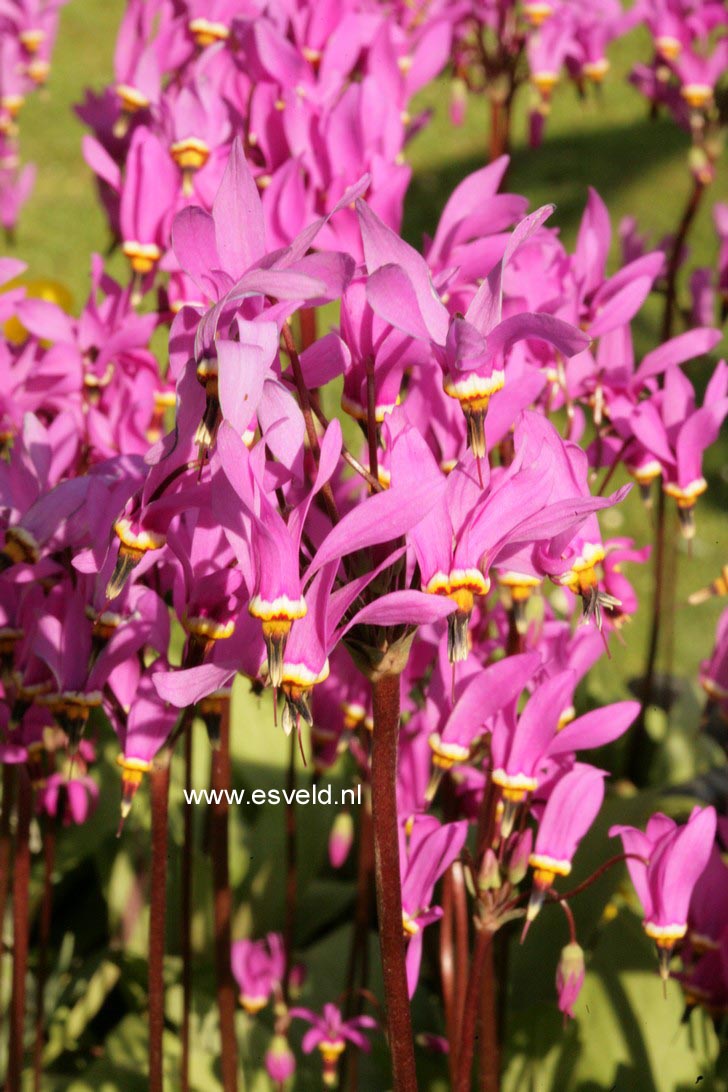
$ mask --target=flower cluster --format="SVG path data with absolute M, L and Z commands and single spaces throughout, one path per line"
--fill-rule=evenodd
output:
M 241 140 L 262 201 L 269 248 L 287 245 L 299 231 L 333 209 L 349 186 L 366 174 L 369 204 L 395 229 L 400 226 L 403 198 L 411 173 L 402 156 L 404 145 L 426 118 L 411 118 L 407 108 L 414 93 L 439 73 L 450 55 L 451 30 L 447 11 L 410 23 L 398 23 L 381 7 L 349 1 L 319 8 L 303 5 L 299 9 L 278 1 L 243 5 L 221 2 L 210 7 L 188 0 L 179 4 L 135 0 L 127 5 L 115 53 L 115 83 L 100 95 L 89 95 L 78 113 L 94 132 L 84 143 L 85 157 L 97 177 L 110 224 L 134 271 L 149 285 L 149 275 L 159 266 L 173 273 L 169 288 L 171 303 L 197 297 L 169 247 L 172 217 L 188 203 L 210 210 L 233 140 Z M 350 251 L 358 245 L 355 217 L 349 212 L 323 228 L 322 243 Z
M 451 114 L 455 124 L 462 122 L 469 92 L 487 95 L 491 105 L 491 151 L 508 150 L 514 102 L 522 86 L 530 85 L 529 136 L 532 147 L 540 145 L 553 103 L 554 92 L 565 75 L 583 98 L 590 84 L 600 88 L 610 71 L 609 44 L 643 26 L 655 44 L 651 63 L 635 65 L 630 82 L 657 108 L 664 108 L 682 126 L 692 130 L 695 140 L 694 169 L 704 174 L 711 171 L 716 152 L 709 146 L 716 135 L 716 88 L 728 70 L 728 20 L 721 0 L 639 0 L 627 9 L 617 0 L 603 0 L 585 5 L 575 0 L 497 0 L 489 4 L 465 2 L 457 7 L 454 25 L 454 57 Z
M 400 957 L 404 1007 L 429 969 L 424 931 L 440 922 L 444 1010 L 452 1087 L 468 1088 L 483 961 L 494 934 L 519 921 L 523 940 L 543 907 L 561 905 L 571 931 L 556 973 L 560 1008 L 572 1016 L 586 968 L 567 900 L 557 889 L 601 809 L 609 773 L 583 756 L 621 739 L 641 711 L 637 701 L 620 701 L 579 714 L 582 681 L 638 607 L 624 564 L 644 564 L 651 549 L 625 536 L 606 538 L 598 514 L 610 509 L 614 526 L 631 484 L 607 492 L 612 477 L 634 478 L 649 501 L 652 482 L 661 479 L 661 511 L 674 499 L 685 537 L 695 536 L 694 504 L 707 487 L 701 460 L 728 414 L 728 364 L 717 362 L 700 405 L 686 365 L 713 352 L 721 339 L 710 300 L 726 283 L 725 209 L 718 205 L 719 267 L 691 280 L 699 320 L 677 336 L 671 328 L 685 233 L 649 251 L 631 224 L 623 225 L 621 265 L 609 273 L 612 226 L 604 202 L 591 190 L 572 251 L 550 223 L 553 205 L 529 212 L 525 198 L 502 189 L 509 159 L 500 156 L 459 183 L 420 250 L 400 237 L 401 203 L 409 176 L 400 151 L 418 123 L 406 115 L 410 98 L 445 65 L 454 29 L 458 64 L 473 66 L 473 26 L 505 29 L 499 50 L 527 53 L 542 119 L 562 63 L 577 80 L 603 78 L 608 39 L 643 18 L 655 36 L 662 91 L 680 78 L 696 142 L 705 144 L 690 58 L 696 33 L 716 38 L 713 57 L 724 55 L 720 12 L 644 3 L 624 17 L 620 4 L 528 3 L 513 24 L 513 5 L 431 5 L 426 19 L 349 2 L 327 5 L 131 0 L 117 45 L 115 85 L 80 109 L 95 135 L 84 143 L 116 238 L 129 262 L 128 284 L 114 282 L 94 256 L 89 299 L 77 318 L 22 285 L 23 263 L 1 259 L 0 577 L 0 762 L 29 772 L 38 810 L 65 823 L 86 821 L 96 801 L 93 736 L 108 723 L 117 738 L 122 823 L 145 777 L 199 716 L 210 734 L 215 778 L 228 745 L 230 693 L 237 676 L 271 698 L 272 714 L 318 773 L 338 766 L 363 785 L 377 831 L 368 850 L 360 824 L 359 857 L 376 856 L 382 946 Z M 695 809 L 684 826 L 658 812 L 643 831 L 619 825 L 628 866 L 666 975 L 669 955 L 684 940 L 683 981 L 689 996 L 724 1005 L 725 913 L 704 909 L 726 885 L 714 808 Z M 265 1062 L 279 1087 L 293 1074 L 292 1020 L 310 1024 L 301 1049 L 321 1053 L 324 1085 L 334 1087 L 346 1043 L 364 1050 L 377 1023 L 360 1009 L 367 982 L 353 955 L 344 997 L 316 1012 L 290 1004 L 303 981 L 289 930 L 231 948 L 241 1003 L 251 1019 L 273 1002 L 274 1030 Z M 659 345 L 637 359 L 632 325 L 651 293 L 666 297 L 669 319 Z M 726 707 L 726 619 L 702 680 L 712 699 Z M 353 817 L 344 811 L 331 831 L 330 864 L 342 868 L 354 841 Z M 389 730 L 394 762 L 383 780 L 378 751 Z M 169 337 L 163 366 L 150 348 L 157 331 Z M 404 1011 L 388 976 L 388 1015 Z M 357 918 L 367 923 L 369 896 L 365 883 Z M 468 970 L 468 913 L 475 944 Z M 710 178 L 697 172 L 698 197 Z
M 45 85 L 49 74 L 51 57 L 58 27 L 59 10 L 66 0 L 5 0 L 0 6 L 0 226 L 10 233 L 15 226 L 22 206 L 30 194 L 35 178 L 35 167 L 31 164 L 20 167 L 18 117 L 28 94 Z

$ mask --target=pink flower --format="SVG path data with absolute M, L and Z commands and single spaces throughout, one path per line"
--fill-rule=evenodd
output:
M 713 807 L 700 808 L 695 807 L 686 825 L 680 826 L 673 820 L 660 813 L 653 815 L 644 832 L 630 826 L 613 826 L 609 832 L 610 836 L 621 836 L 625 853 L 638 855 L 646 860 L 631 859 L 626 863 L 644 912 L 644 928 L 647 935 L 653 938 L 660 949 L 667 952 L 686 934 L 688 927 L 688 911 L 692 893 L 710 858 L 716 830 L 716 813 Z
M 558 995 L 558 1007 L 565 1017 L 575 1019 L 574 1005 L 581 991 L 585 977 L 584 951 L 578 943 L 570 943 L 562 949 L 556 973 L 556 984 Z
M 285 969 L 285 959 L 282 939 L 279 934 L 269 933 L 265 939 L 257 941 L 243 940 L 233 942 L 231 956 L 232 970 L 240 991 L 240 1000 L 247 1013 L 254 1014 L 258 1012 L 267 1004 L 274 992 L 282 987 Z
M 370 1050 L 370 1044 L 361 1029 L 373 1029 L 378 1025 L 373 1018 L 367 1015 L 358 1016 L 344 1021 L 338 1007 L 331 1003 L 324 1005 L 322 1016 L 307 1008 L 295 1007 L 289 1010 L 290 1016 L 304 1020 L 312 1025 L 303 1038 L 302 1047 L 305 1053 L 310 1053 L 317 1047 L 321 1055 L 323 1066 L 323 1082 L 325 1087 L 336 1087 L 337 1079 L 338 1061 L 348 1042 L 365 1051 Z

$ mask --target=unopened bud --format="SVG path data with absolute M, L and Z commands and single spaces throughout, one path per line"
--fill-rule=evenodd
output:
M 532 850 L 533 836 L 531 829 L 527 829 L 522 833 L 512 837 L 509 848 L 510 852 L 508 856 L 507 875 L 508 880 L 513 886 L 517 886 L 524 878 L 528 872 L 529 858 Z
M 351 813 L 347 811 L 342 811 L 336 817 L 329 836 L 328 847 L 329 859 L 333 868 L 338 869 L 344 864 L 350 852 L 354 837 L 354 823 Z
M 478 887 L 480 891 L 498 890 L 501 886 L 501 878 L 499 864 L 496 855 L 492 849 L 488 848 L 485 852 L 478 875 Z
M 295 1057 L 283 1035 L 275 1035 L 265 1056 L 265 1064 L 266 1070 L 272 1082 L 281 1085 L 292 1077 L 296 1069 Z
M 574 942 L 565 946 L 562 950 L 556 974 L 556 986 L 558 993 L 558 1008 L 567 1016 L 573 1019 L 574 1015 L 573 1007 L 580 993 L 585 977 L 585 963 L 583 950 L 578 943 Z

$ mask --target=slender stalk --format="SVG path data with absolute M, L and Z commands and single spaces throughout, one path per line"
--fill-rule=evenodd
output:
M 284 998 L 287 1004 L 289 1000 L 289 983 L 293 954 L 297 896 L 297 858 L 296 813 L 294 794 L 296 784 L 295 773 L 297 742 L 297 732 L 291 731 L 289 739 L 290 746 L 287 779 L 287 789 L 285 817 L 286 863 L 285 913 L 283 937 L 285 957 L 285 966 L 283 986 Z
M 679 556 L 678 545 L 680 534 L 674 505 L 670 505 L 666 515 L 665 533 L 666 537 L 665 578 L 665 587 L 663 612 L 665 621 L 663 626 L 662 657 L 663 673 L 668 684 L 673 672 L 675 644 L 675 622 Z M 689 550 L 692 542 L 688 542 Z
M 455 999 L 455 970 L 453 916 L 453 882 L 451 865 L 443 878 L 442 897 L 442 917 L 440 921 L 439 958 L 446 1031 L 449 1045 L 448 1060 L 450 1083 L 454 1083 L 456 1071 L 458 1038 L 454 1003 Z
M 494 957 L 494 943 L 490 942 L 486 947 L 483 969 L 479 1019 L 481 1036 L 479 1056 L 479 1084 L 480 1092 L 498 1092 L 500 1085 L 500 1056 L 497 1007 L 497 986 Z
M 632 441 L 632 437 L 628 437 L 621 445 L 613 461 L 606 472 L 601 484 L 597 490 L 597 495 L 602 496 L 610 482 L 614 473 L 622 461 L 627 449 Z
M 569 929 L 570 944 L 576 944 L 577 942 L 576 926 L 574 917 L 570 907 L 566 901 L 560 898 L 559 902 L 567 920 L 567 924 Z
M 150 889 L 149 959 L 148 966 L 149 1014 L 149 1092 L 163 1092 L 164 970 L 165 934 L 166 919 L 168 839 L 168 799 L 170 779 L 169 753 L 165 751 L 154 763 L 149 775 L 151 803 L 151 829 L 152 847 Z
M 666 275 L 665 306 L 661 331 L 661 342 L 665 341 L 672 337 L 677 309 L 677 279 L 686 239 L 699 208 L 706 186 L 705 182 L 694 176 L 692 189 L 685 207 L 671 248 Z
M 29 925 L 29 889 L 31 865 L 29 837 L 32 808 L 32 788 L 27 770 L 23 767 L 18 769 L 17 822 L 15 856 L 13 874 L 13 973 L 7 1077 L 7 1092 L 20 1092 L 23 1068 L 25 1012 Z
M 346 980 L 345 1012 L 347 1019 L 362 1012 L 364 996 L 362 992 L 367 988 L 369 975 L 369 948 L 368 939 L 374 875 L 374 855 L 371 801 L 368 785 L 364 785 L 365 795 L 360 814 L 358 857 L 357 866 L 357 887 L 354 924 Z M 358 1066 L 359 1052 L 354 1049 L 348 1049 L 342 1061 L 341 1086 L 355 1092 L 358 1088 Z M 359 966 L 359 989 L 356 985 Z
M 187 727 L 184 739 L 184 769 L 185 803 L 183 810 L 183 839 L 181 881 L 181 943 L 183 1007 L 181 1031 L 181 1067 L 180 1084 L 181 1092 L 189 1092 L 190 1023 L 192 978 L 191 969 L 192 954 L 191 931 L 192 905 L 192 863 L 193 839 L 192 808 L 186 803 L 192 786 L 193 728 L 192 721 Z
M 507 127 L 507 117 L 504 103 L 500 98 L 494 97 L 490 103 L 490 124 L 489 157 L 491 163 L 507 151 L 509 141 Z
M 39 953 L 37 971 L 36 1022 L 34 1052 L 34 1092 L 41 1092 L 42 1084 L 42 1056 L 44 1045 L 44 997 L 47 974 L 47 964 L 52 912 L 53 882 L 53 872 L 55 863 L 56 831 L 55 820 L 49 816 L 43 828 L 44 877 L 43 894 L 40 916 L 39 943 Z
M 468 974 L 469 940 L 467 895 L 465 883 L 465 876 L 462 864 L 457 860 L 452 866 L 453 901 L 455 932 L 455 954 L 456 958 L 455 969 L 455 1006 L 456 1038 L 459 1043 L 463 1024 Z
M 653 702 L 655 694 L 655 681 L 660 633 L 662 621 L 665 585 L 666 531 L 666 495 L 661 488 L 659 493 L 656 517 L 655 548 L 653 570 L 653 589 L 652 616 L 646 663 L 642 687 L 642 710 L 631 735 L 627 771 L 631 779 L 636 782 L 640 777 L 651 750 L 650 744 L 645 725 L 646 710 Z
M 646 865 L 648 864 L 647 859 L 639 854 L 629 853 L 623 853 L 615 855 L 602 864 L 598 869 L 578 885 L 567 892 L 562 894 L 554 892 L 549 898 L 563 903 L 568 901 L 588 888 L 607 871 L 616 864 L 624 862 L 632 859 L 637 860 Z
M 316 341 L 317 333 L 317 313 L 316 308 L 303 308 L 299 312 L 301 339 L 302 350 L 309 348 Z
M 379 480 L 371 474 L 355 456 L 344 446 L 342 449 L 342 457 L 354 471 L 366 481 L 374 492 L 381 492 L 384 488 Z M 311 407 L 315 416 L 324 429 L 328 427 L 329 421 L 321 409 L 314 392 L 311 395 Z
M 228 834 L 229 806 L 227 794 L 231 786 L 230 733 L 230 703 L 228 698 L 224 703 L 220 729 L 220 746 L 212 754 L 211 788 L 218 791 L 210 810 L 211 844 L 214 895 L 215 959 L 221 1044 L 221 1071 L 223 1092 L 236 1092 L 238 1075 L 235 1024 L 236 991 L 231 966 L 231 942 L 232 896 L 229 879 L 229 838 Z
M 5 961 L 4 957 L 5 953 L 3 942 L 5 918 L 10 874 L 11 846 L 10 821 L 14 798 L 16 766 L 11 764 L 3 765 L 2 780 L 2 811 L 0 815 L 0 996 L 2 996 L 2 984 Z M 1 1031 L 3 1011 L 0 1007 L 0 1029 Z
M 472 1085 L 472 1072 L 476 1027 L 478 1017 L 481 986 L 483 975 L 492 945 L 493 932 L 481 926 L 477 932 L 476 941 L 469 974 L 460 1044 L 456 1079 L 453 1088 L 453 1092 L 470 1092 Z
M 371 773 L 375 860 L 375 872 L 378 920 L 386 1005 L 388 1038 L 391 1055 L 394 1092 L 417 1092 L 417 1082 L 405 962 L 405 951 L 403 933 L 396 790 L 398 737 L 400 708 L 400 678 L 394 675 L 385 675 L 372 682 L 374 726 L 372 744 Z

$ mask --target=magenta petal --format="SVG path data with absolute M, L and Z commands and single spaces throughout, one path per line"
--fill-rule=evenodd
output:
M 635 381 L 641 385 L 647 379 L 662 372 L 667 368 L 710 352 L 722 338 L 721 331 L 710 328 L 697 328 L 670 339 L 654 350 L 646 354 L 635 374 Z
M 341 631 L 341 635 L 347 632 L 353 625 L 366 623 L 387 626 L 402 624 L 418 625 L 431 623 L 447 616 L 455 610 L 456 606 L 455 602 L 447 597 L 437 596 L 414 590 L 401 590 L 386 594 L 361 609 Z
M 206 294 L 210 293 L 209 275 L 211 270 L 219 268 L 220 260 L 217 250 L 214 221 L 211 215 L 195 205 L 184 209 L 178 213 L 173 222 L 171 235 L 174 252 L 180 265 L 192 278 L 198 287 Z
M 216 230 L 217 248 L 223 268 L 234 276 L 239 276 L 264 255 L 266 250 L 263 212 L 257 187 L 246 163 L 241 140 L 236 138 L 232 144 L 227 165 L 213 205 L 213 214 Z
M 542 661 L 538 653 L 527 653 L 509 657 L 487 667 L 466 683 L 451 713 L 441 734 L 443 740 L 468 746 L 481 732 L 483 727 L 493 715 L 519 695 Z
M 272 361 L 271 357 L 264 347 L 227 340 L 219 340 L 216 344 L 218 360 L 218 382 L 220 407 L 223 416 L 240 436 L 244 434 L 256 412 L 262 395 L 265 378 L 269 374 Z
M 448 314 L 435 292 L 428 267 L 422 256 L 385 225 L 363 201 L 359 200 L 357 206 L 368 273 L 372 274 L 383 267 L 392 265 L 404 272 L 413 289 L 418 308 L 431 339 L 443 345 L 447 334 Z
M 266 295 L 278 300 L 308 300 L 325 295 L 326 286 L 323 281 L 310 277 L 305 274 L 273 269 L 253 269 L 244 275 L 229 291 L 226 298 L 227 303 L 237 302 L 249 296 Z
M 416 990 L 418 982 L 422 956 L 423 934 L 421 930 L 411 937 L 407 945 L 406 960 L 406 971 L 408 991 L 408 995 L 411 1000 Z
M 17 304 L 16 313 L 24 327 L 37 337 L 42 338 L 55 342 L 65 342 L 71 345 L 76 341 L 73 320 L 56 305 L 46 300 L 26 298 Z
M 300 354 L 300 362 L 306 384 L 309 388 L 316 388 L 325 385 L 333 379 L 343 374 L 351 362 L 351 354 L 348 348 L 337 333 L 331 332 L 318 340 Z
M 678 473 L 678 484 L 682 487 L 687 487 L 702 476 L 702 456 L 705 449 L 714 443 L 718 436 L 724 413 L 728 406 L 728 400 L 724 405 L 723 415 L 715 412 L 720 409 L 720 404 L 703 407 L 690 416 L 680 430 L 676 444 L 676 458 Z
M 557 723 L 564 710 L 571 702 L 576 681 L 575 672 L 567 670 L 546 680 L 533 693 L 519 718 L 510 743 L 509 753 L 505 759 L 496 754 L 496 738 L 494 734 L 494 763 L 502 764 L 509 775 L 523 775 L 531 777 L 546 754 L 556 734 Z
M 655 877 L 655 885 L 659 890 L 660 899 L 659 904 L 660 924 L 678 924 L 686 922 L 689 904 L 693 889 L 705 869 L 714 843 L 717 821 L 715 809 L 711 807 L 695 808 L 686 826 L 679 829 L 670 847 L 661 861 Z
M 640 860 L 636 860 L 635 856 L 640 856 L 648 860 L 652 851 L 652 843 L 645 833 L 635 828 L 624 825 L 611 826 L 608 832 L 610 837 L 621 836 L 624 852 L 634 856 L 626 862 L 631 879 L 646 916 L 651 914 L 653 906 L 652 897 L 647 879 L 647 865 Z
M 604 780 L 606 772 L 584 764 L 578 763 L 557 782 L 550 795 L 539 823 L 534 852 L 560 860 L 571 861 L 580 840 L 591 826 L 601 807 L 604 796 Z
M 408 483 L 399 488 L 394 487 L 373 496 L 345 515 L 327 536 L 317 553 L 309 570 L 309 576 L 329 561 L 357 550 L 377 544 L 394 540 L 405 534 L 421 520 L 436 504 L 445 488 L 445 479 L 435 485 L 430 480 Z
M 465 316 L 479 331 L 487 336 L 490 332 L 502 319 L 503 274 L 508 262 L 518 248 L 536 232 L 553 212 L 555 205 L 545 205 L 524 218 L 516 227 L 510 237 L 501 261 L 482 284 L 470 304 Z
M 576 751 L 598 747 L 619 738 L 633 722 L 639 713 L 640 707 L 639 702 L 625 701 L 594 710 L 570 722 L 556 735 L 548 750 L 550 756 L 572 753 Z
M 487 334 L 487 348 L 489 353 L 505 352 L 515 342 L 526 339 L 535 339 L 544 341 L 552 345 L 568 358 L 586 349 L 590 343 L 590 337 L 572 325 L 550 315 L 538 313 L 523 313 L 505 319 Z
M 6 284 L 9 281 L 14 279 L 23 273 L 27 268 L 27 264 L 17 259 L 6 257 L 0 257 L 0 285 Z
M 644 276 L 625 285 L 597 307 L 597 316 L 589 325 L 589 333 L 594 339 L 627 323 L 633 318 L 644 302 L 652 287 L 654 278 L 650 276 Z
M 185 708 L 228 684 L 235 674 L 235 669 L 213 663 L 207 663 L 188 669 L 157 673 L 153 677 L 153 682 L 159 696 L 164 700 L 169 702 L 177 708 Z
M 593 187 L 589 187 L 589 195 L 578 233 L 574 257 L 575 272 L 581 284 L 581 288 L 584 294 L 593 293 L 603 281 L 611 240 L 611 225 L 608 211 L 601 197 Z
M 325 288 L 320 294 L 321 298 L 319 302 L 324 303 L 336 299 L 341 296 L 352 277 L 355 267 L 353 259 L 348 255 L 337 252 L 326 252 L 307 255 L 294 264 L 286 267 L 287 272 L 303 274 L 322 284 Z
M 366 289 L 368 302 L 377 315 L 392 326 L 410 336 L 425 341 L 431 338 L 443 346 L 447 336 L 447 317 L 443 307 L 443 314 L 445 321 L 436 323 L 433 331 L 423 316 L 415 289 L 406 271 L 394 264 L 381 267 L 369 276 Z

